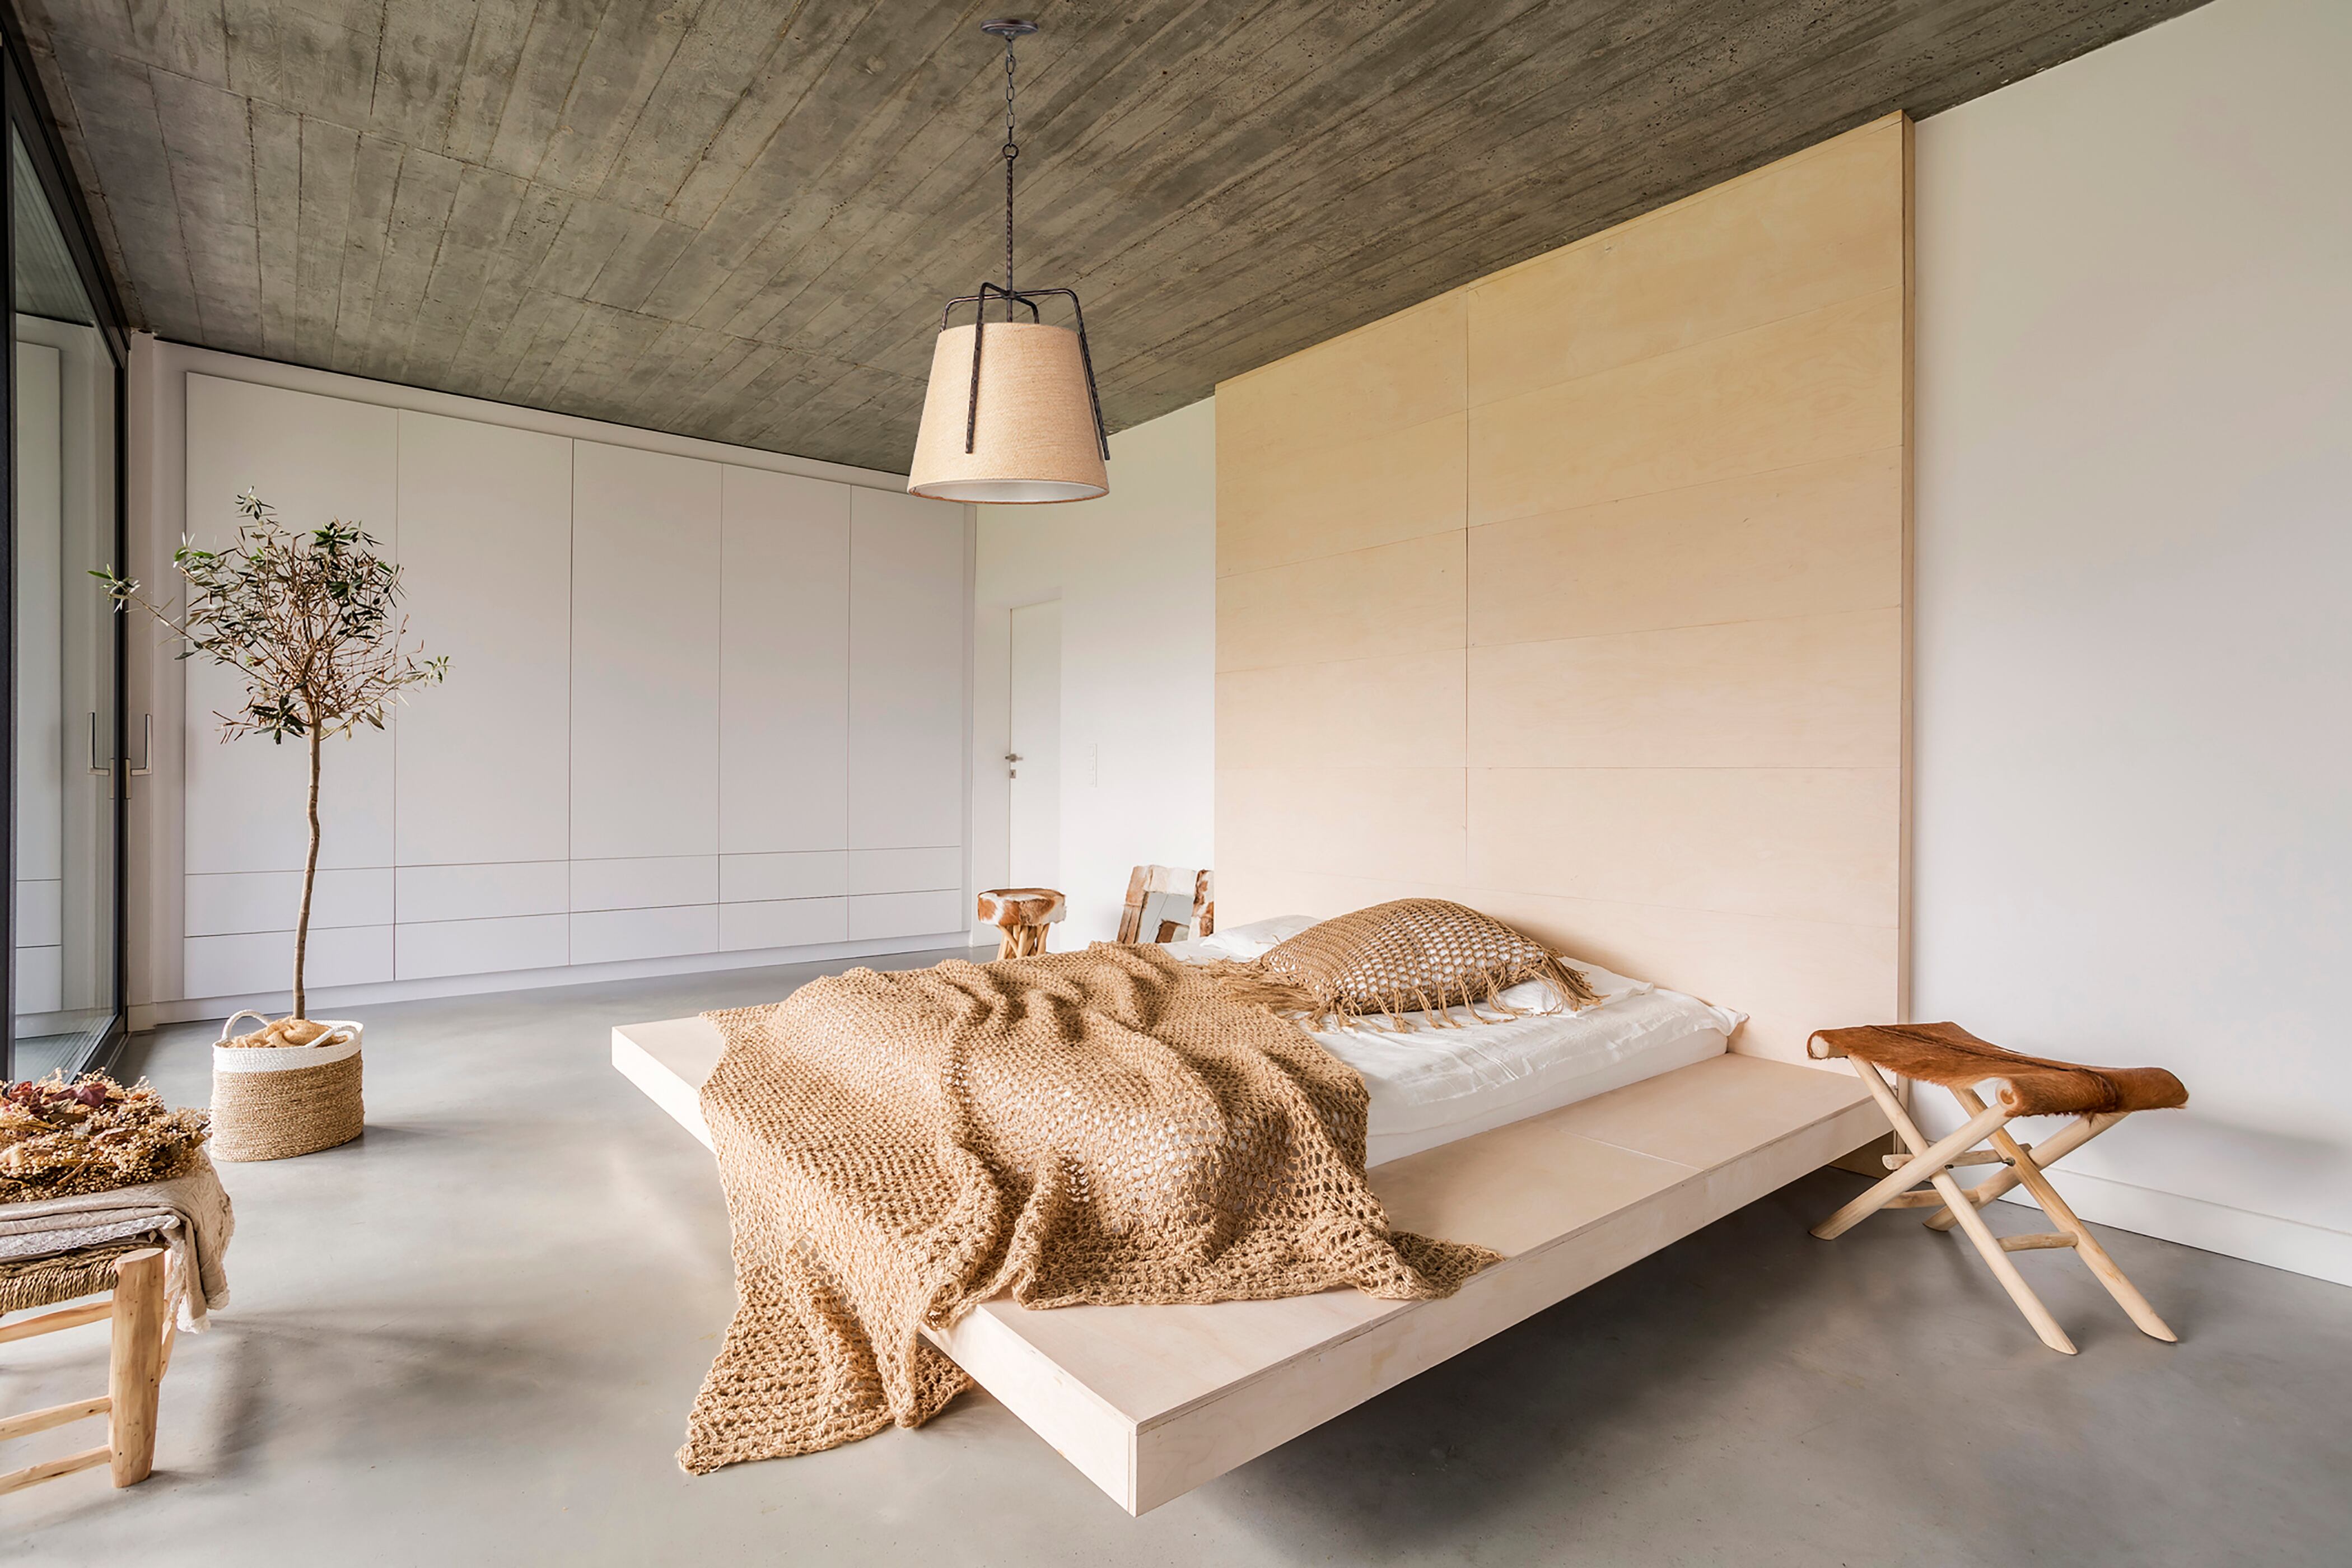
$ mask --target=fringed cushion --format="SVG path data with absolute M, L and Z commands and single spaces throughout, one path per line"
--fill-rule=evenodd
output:
M 1500 993 L 1528 980 L 1545 980 L 1564 1009 L 1578 1010 L 1599 1000 L 1586 975 L 1566 963 L 1559 953 L 1487 915 L 1447 900 L 1416 899 L 1385 903 L 1323 921 L 1246 963 L 1215 965 L 1228 989 L 1243 999 L 1256 1001 L 1318 1028 L 1380 1016 L 1400 1029 L 1411 1026 L 1403 1015 L 1420 1011 L 1436 1027 L 1460 1026 L 1445 1011 L 1456 1005 L 1517 1017 L 1523 1011 L 1502 1002 Z

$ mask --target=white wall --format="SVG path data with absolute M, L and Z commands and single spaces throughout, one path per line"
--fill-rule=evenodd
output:
M 2163 1064 L 2190 1088 L 2187 1110 L 2138 1118 L 2067 1163 L 2065 1188 L 2090 1218 L 2352 1283 L 2352 1053 L 2344 1047 L 2352 885 L 2352 146 L 2342 123 L 2343 84 L 2352 77 L 2352 8 L 2336 0 L 2221 1 L 1919 125 L 1917 132 L 1917 366 L 1915 1017 L 1953 1019 L 2016 1049 L 2100 1062 Z
M 1060 887 L 1069 899 L 1069 915 L 1050 939 L 1054 952 L 1114 937 L 1129 872 L 1136 864 L 1213 866 L 1215 473 L 1213 398 L 1111 437 L 1111 494 L 1090 503 L 979 508 L 973 668 L 973 880 L 978 889 L 1005 885 L 1008 860 L 1005 753 L 1011 609 L 1057 598 L 1062 605 Z

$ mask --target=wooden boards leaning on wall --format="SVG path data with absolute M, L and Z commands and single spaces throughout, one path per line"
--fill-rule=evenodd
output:
M 1218 387 L 1218 877 L 1225 922 L 1296 910 L 1327 914 L 1410 893 L 1454 898 L 1514 921 L 1593 960 L 1751 1014 L 1735 1048 L 1797 1061 L 1811 1028 L 1901 1016 L 1904 963 L 1910 338 L 1910 123 L 1897 114 L 1235 379 Z

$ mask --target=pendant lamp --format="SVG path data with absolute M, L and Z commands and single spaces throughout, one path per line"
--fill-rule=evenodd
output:
M 982 29 L 1005 44 L 1004 219 L 1005 278 L 1003 287 L 984 280 L 975 294 L 950 300 L 944 309 L 908 486 L 909 493 L 940 500 L 1002 504 L 1084 500 L 1108 493 L 1108 447 L 1079 301 L 1071 289 L 1016 289 L 1013 269 L 1015 39 L 1038 31 L 1031 20 L 1000 19 L 984 23 Z M 1076 329 L 1043 322 L 1039 301 L 1059 295 L 1070 302 Z M 950 324 L 958 307 L 975 310 L 970 324 Z M 992 302 L 1003 306 L 1003 321 L 986 320 Z

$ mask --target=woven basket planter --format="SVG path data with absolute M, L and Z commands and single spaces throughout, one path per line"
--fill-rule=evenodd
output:
M 347 1021 L 328 1021 L 328 1032 L 309 1047 L 243 1047 L 216 1043 L 214 1054 L 211 1151 L 216 1160 L 256 1162 L 288 1158 L 334 1147 L 358 1137 L 363 1129 L 362 1024 Z M 258 1013 L 239 1013 L 223 1026 L 222 1042 L 233 1038 L 239 1019 L 250 1017 L 268 1023 Z

